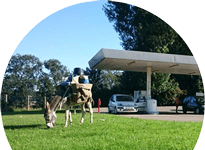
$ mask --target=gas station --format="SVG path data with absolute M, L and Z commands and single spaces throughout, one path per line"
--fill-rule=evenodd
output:
M 153 72 L 164 73 L 178 74 L 187 75 L 200 75 L 200 72 L 197 64 L 194 57 L 193 56 L 179 55 L 172 54 L 156 53 L 152 52 L 130 51 L 120 50 L 106 49 L 102 49 L 89 61 L 89 65 L 91 69 L 110 70 L 132 71 L 141 72 L 147 72 L 147 76 L 146 99 L 146 112 L 152 114 L 157 114 L 157 102 L 156 100 L 151 98 L 151 75 Z

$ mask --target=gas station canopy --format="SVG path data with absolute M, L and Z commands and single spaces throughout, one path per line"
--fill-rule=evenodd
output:
M 147 72 L 147 67 L 151 67 L 151 71 L 153 72 L 170 73 L 175 74 L 196 75 L 200 75 L 200 72 L 197 64 L 193 56 L 178 55 L 172 54 L 155 53 L 151 52 L 129 51 L 117 50 L 105 49 L 101 49 L 89 62 L 90 67 L 94 69 L 117 70 L 132 71 L 143 72 Z
M 157 114 L 157 105 L 156 100 L 152 99 L 151 98 L 151 75 L 153 72 L 168 73 L 176 74 L 195 75 L 200 75 L 200 72 L 196 62 L 193 56 L 177 55 L 171 54 L 153 53 L 149 52 L 131 51 L 114 50 L 106 49 L 101 49 L 89 62 L 90 67 L 94 69 L 107 70 L 119 70 L 130 71 L 145 72 L 147 73 L 147 77 L 146 102 L 146 112 L 148 113 L 152 113 Z

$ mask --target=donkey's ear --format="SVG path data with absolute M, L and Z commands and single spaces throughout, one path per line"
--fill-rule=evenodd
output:
M 43 106 L 44 112 L 46 110 L 47 106 L 47 101 L 45 97 L 44 99 L 44 108 Z
M 50 111 L 50 105 L 48 101 L 46 103 L 46 110 L 49 111 Z

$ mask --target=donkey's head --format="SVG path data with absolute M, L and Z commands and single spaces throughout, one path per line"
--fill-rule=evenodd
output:
M 44 116 L 46 123 L 47 128 L 53 128 L 54 127 L 57 116 L 56 117 L 55 111 L 54 111 L 50 109 L 50 105 L 49 102 L 46 102 L 46 108 L 44 112 Z
M 45 104 L 45 108 L 44 106 L 45 111 L 44 112 L 44 116 L 46 123 L 47 127 L 49 128 L 53 128 L 55 124 L 56 119 L 57 117 L 55 113 L 61 99 L 61 96 L 55 96 L 50 103 L 46 101 Z

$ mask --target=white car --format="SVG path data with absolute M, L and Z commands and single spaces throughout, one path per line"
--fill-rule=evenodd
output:
M 121 94 L 116 94 L 112 95 L 109 101 L 108 108 L 108 113 L 111 113 L 112 112 L 116 114 L 120 112 L 138 112 L 138 107 L 136 103 L 134 101 L 133 97 L 129 95 Z

